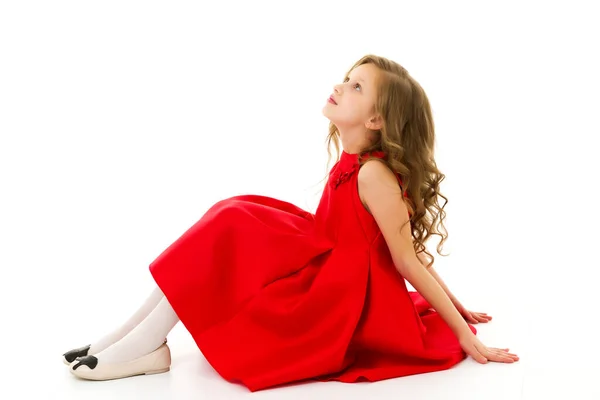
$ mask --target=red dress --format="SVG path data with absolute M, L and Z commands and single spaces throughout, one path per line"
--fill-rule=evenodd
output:
M 251 392 L 282 384 L 306 380 L 354 382 L 362 380 L 372 381 L 448 369 L 466 357 L 453 332 L 421 295 L 407 290 L 405 281 L 394 266 L 388 247 L 373 217 L 362 205 L 357 190 L 358 155 L 342 152 L 340 159 L 332 168 L 315 215 L 287 202 L 258 195 L 240 195 L 217 202 L 191 227 L 150 264 L 150 272 L 208 362 L 226 381 L 244 384 Z M 370 155 L 380 157 L 384 154 L 376 152 Z

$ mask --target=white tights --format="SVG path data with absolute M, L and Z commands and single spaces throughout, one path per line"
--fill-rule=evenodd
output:
M 156 287 L 138 310 L 121 326 L 92 344 L 88 354 L 93 354 L 98 358 L 99 362 L 116 363 L 128 361 L 138 358 L 147 354 L 158 348 L 179 320 L 160 288 Z

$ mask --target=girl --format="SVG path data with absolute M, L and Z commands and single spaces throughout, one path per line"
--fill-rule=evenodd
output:
M 87 379 L 102 380 L 169 371 L 171 360 L 165 337 L 180 319 L 212 367 L 226 380 L 241 383 L 252 391 L 301 380 L 356 382 L 362 379 L 371 381 L 448 369 L 470 355 L 478 362 L 515 362 L 519 358 L 505 349 L 487 347 L 476 338 L 476 329 L 468 323 L 488 322 L 492 318 L 484 313 L 468 311 L 449 290 L 432 266 L 434 257 L 426 251 L 425 242 L 433 233 L 442 236 L 437 253 L 447 236 L 438 232 L 445 214 L 437 199 L 444 175 L 438 171 L 433 157 L 434 127 L 428 98 L 419 84 L 396 62 L 369 54 L 356 62 L 325 104 L 323 114 L 329 119 L 328 152 L 332 141 L 341 155 L 331 170 L 315 215 L 284 201 L 257 195 L 237 196 L 218 202 L 149 265 L 149 269 L 158 286 L 143 305 L 123 326 L 90 345 L 63 354 L 72 374 Z M 408 292 L 405 279 L 418 291 Z

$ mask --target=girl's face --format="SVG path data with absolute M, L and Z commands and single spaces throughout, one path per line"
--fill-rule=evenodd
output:
M 365 125 L 374 114 L 374 106 L 376 99 L 376 81 L 378 69 L 374 64 L 362 64 L 351 71 L 343 83 L 335 85 L 333 94 L 331 96 L 337 105 L 333 103 L 328 99 L 323 109 L 323 115 L 336 125 L 340 131 L 349 131 L 360 130 L 365 131 Z

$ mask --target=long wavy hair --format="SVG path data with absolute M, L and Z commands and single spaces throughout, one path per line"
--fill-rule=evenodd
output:
M 383 117 L 383 127 L 374 133 L 373 144 L 359 153 L 359 162 L 361 166 L 367 161 L 362 158 L 367 153 L 373 151 L 383 151 L 385 155 L 381 160 L 394 172 L 400 175 L 402 183 L 402 194 L 410 214 L 411 234 L 416 255 L 423 252 L 430 258 L 427 268 L 432 267 L 435 257 L 427 251 L 425 244 L 432 235 L 439 235 L 441 239 L 436 248 L 438 254 L 442 256 L 441 249 L 448 236 L 447 231 L 443 223 L 446 215 L 444 208 L 448 200 L 440 191 L 440 184 L 446 177 L 437 167 L 434 157 L 435 134 L 431 108 L 427 95 L 419 83 L 411 77 L 406 69 L 394 61 L 375 55 L 366 55 L 356 62 L 346 74 L 344 80 L 348 79 L 350 73 L 354 68 L 367 63 L 374 64 L 379 70 L 377 82 L 377 99 L 374 106 L 376 112 Z M 339 132 L 335 124 L 330 122 L 326 140 L 329 166 L 332 155 L 330 150 L 332 141 L 336 149 L 336 160 L 340 155 Z M 444 199 L 444 203 L 440 206 L 438 198 Z

